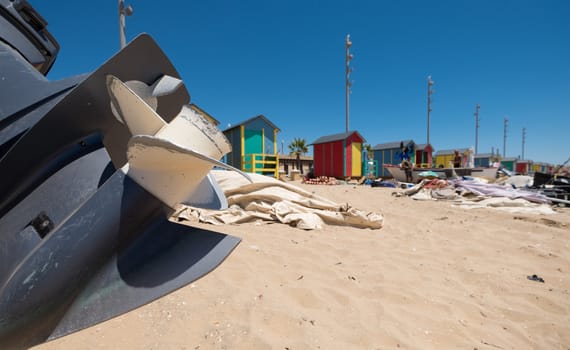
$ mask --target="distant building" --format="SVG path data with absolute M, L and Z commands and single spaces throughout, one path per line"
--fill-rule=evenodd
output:
M 307 174 L 313 166 L 313 157 L 309 156 L 301 155 L 300 157 L 301 169 L 297 169 L 298 166 L 297 161 L 297 156 L 295 155 L 283 154 L 279 154 L 279 171 L 286 175 L 290 174 L 291 170 L 300 170 L 300 174 Z
M 520 175 L 528 175 L 531 171 L 532 173 L 532 160 L 522 160 L 518 159 L 515 163 L 515 172 Z
M 433 162 L 432 155 L 434 150 L 431 144 L 417 144 L 415 152 L 415 161 L 414 163 L 416 167 L 427 168 L 432 167 Z
M 493 161 L 496 157 L 494 154 L 490 153 L 479 153 L 481 154 L 476 154 L 474 157 L 474 162 L 475 167 L 491 167 L 493 162 Z
M 225 162 L 245 172 L 250 172 L 274 176 L 278 178 L 278 165 L 279 163 L 277 149 L 277 133 L 281 130 L 263 115 L 258 115 L 228 128 L 223 131 L 224 135 L 228 138 L 233 150 L 225 156 Z
M 445 150 L 437 151 L 435 155 L 435 167 L 440 168 L 449 168 L 453 167 L 454 159 L 455 155 L 455 151 L 458 151 L 461 157 L 461 167 L 473 167 L 474 164 L 470 164 L 470 158 L 472 155 L 472 149 L 466 148 L 455 148 L 457 149 Z
M 506 157 L 502 159 L 501 158 L 500 164 L 506 169 L 513 172 L 515 171 L 515 167 L 517 159 L 516 157 Z
M 338 178 L 355 177 L 362 177 L 362 144 L 367 141 L 356 131 L 349 131 L 349 132 L 330 135 L 321 137 L 313 142 L 314 171 L 315 176 L 329 176 Z
M 532 169 L 534 173 L 538 172 L 547 174 L 551 174 L 553 170 L 553 166 L 550 164 L 542 162 L 534 162 L 532 166 Z
M 403 158 L 401 147 L 402 143 L 406 150 L 409 150 L 410 157 L 410 161 L 414 164 L 417 162 L 415 160 L 416 156 L 416 143 L 412 140 L 405 140 L 403 141 L 391 142 L 380 144 L 375 145 L 372 149 L 374 156 L 374 160 L 378 161 L 378 163 L 381 169 L 379 176 L 382 177 L 389 177 L 392 175 L 381 165 L 386 164 L 397 165 L 401 163 Z

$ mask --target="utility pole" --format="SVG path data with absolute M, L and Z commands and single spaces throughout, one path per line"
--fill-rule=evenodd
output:
M 526 159 L 525 158 L 525 150 L 526 132 L 526 128 L 523 127 L 522 132 L 522 160 Z
M 346 85 L 345 83 L 346 91 L 346 131 L 348 134 L 349 128 L 349 95 L 351 91 L 352 82 L 350 80 L 350 74 L 352 73 L 352 69 L 350 66 L 350 62 L 353 58 L 353 54 L 350 53 L 350 48 L 352 45 L 350 38 L 350 34 L 346 35 L 345 48 L 346 51 L 345 56 L 345 63 Z
M 478 154 L 478 137 L 479 119 L 479 113 L 480 105 L 478 104 L 476 104 L 475 118 L 476 122 L 475 127 L 475 155 Z
M 504 132 L 503 149 L 503 158 L 507 157 L 506 156 L 506 147 L 507 131 L 508 121 L 507 117 L 504 117 Z
M 130 16 L 132 15 L 134 11 L 131 5 L 128 5 L 126 8 L 124 5 L 124 0 L 118 0 L 119 14 L 119 25 L 120 45 L 120 49 L 122 49 L 126 46 L 125 27 L 125 16 Z
M 435 91 L 431 88 L 434 84 L 433 79 L 432 81 L 431 76 L 428 76 L 427 81 L 427 144 L 430 144 L 430 112 L 432 111 L 431 106 L 431 96 L 434 92 Z

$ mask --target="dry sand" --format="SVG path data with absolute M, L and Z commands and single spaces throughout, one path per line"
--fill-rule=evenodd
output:
M 487 209 L 468 210 L 452 207 L 450 201 L 427 202 L 391 196 L 393 189 L 348 185 L 329 186 L 297 184 L 337 203 L 349 203 L 358 209 L 377 212 L 385 215 L 385 226 L 378 230 L 332 227 L 314 231 L 305 231 L 278 224 L 247 224 L 231 226 L 196 225 L 241 237 L 242 242 L 220 267 L 192 284 L 141 308 L 96 326 L 36 347 L 37 350 L 62 349 L 423 349 L 570 349 L 570 209 L 560 209 L 556 215 L 513 214 Z M 526 276 L 535 274 L 543 278 L 544 283 L 529 280 Z

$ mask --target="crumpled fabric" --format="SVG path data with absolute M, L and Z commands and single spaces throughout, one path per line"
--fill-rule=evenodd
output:
M 512 213 L 543 214 L 548 215 L 557 213 L 547 204 L 533 203 L 521 198 L 517 198 L 513 199 L 501 197 L 493 197 L 491 198 L 485 198 L 477 201 L 473 200 L 464 200 L 454 206 L 460 207 L 465 209 L 484 208 L 491 208 Z
M 520 198 L 537 203 L 549 203 L 550 201 L 547 196 L 534 192 L 523 190 L 496 184 L 487 184 L 473 181 L 455 180 L 450 181 L 455 185 L 456 189 L 458 189 L 470 192 L 476 195 L 482 196 L 501 197 L 513 199 Z
M 172 218 L 179 221 L 184 220 L 195 221 L 219 225 L 259 221 L 264 222 L 278 222 L 302 229 L 308 230 L 319 229 L 326 225 L 338 225 L 362 228 L 378 229 L 382 227 L 384 219 L 382 215 L 372 212 L 365 212 L 352 207 L 348 204 L 338 204 L 297 187 L 270 177 L 257 174 L 248 174 L 254 183 L 250 183 L 238 173 L 222 170 L 213 170 L 212 173 L 226 196 L 228 203 L 228 208 L 224 210 L 211 210 L 182 205 L 177 207 Z
M 437 200 L 442 199 L 455 201 L 455 206 L 467 209 L 480 208 L 489 208 L 516 213 L 528 213 L 548 215 L 557 213 L 548 205 L 550 201 L 548 197 L 538 193 L 517 189 L 511 187 L 470 180 L 450 180 L 448 181 L 436 179 L 437 183 L 429 180 L 423 180 L 411 188 L 398 192 L 391 193 L 396 196 L 401 196 L 406 195 L 415 200 Z M 458 190 L 461 194 L 457 194 Z

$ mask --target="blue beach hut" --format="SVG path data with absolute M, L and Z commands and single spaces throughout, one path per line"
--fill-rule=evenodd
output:
M 403 141 L 391 142 L 387 143 L 379 144 L 371 148 L 374 154 L 374 159 L 378 161 L 378 163 L 381 167 L 380 176 L 383 177 L 389 177 L 391 176 L 387 169 L 382 165 L 384 164 L 397 165 L 401 163 L 403 156 L 401 149 L 401 142 L 406 149 L 409 156 L 411 162 L 415 164 L 415 155 L 416 145 L 413 140 L 405 140 Z

